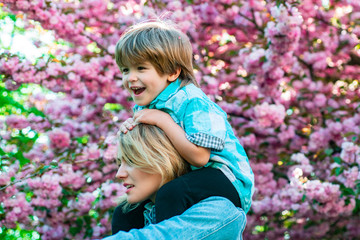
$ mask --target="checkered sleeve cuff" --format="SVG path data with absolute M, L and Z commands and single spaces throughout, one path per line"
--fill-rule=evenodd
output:
M 186 134 L 186 138 L 191 142 L 196 145 L 201 147 L 208 148 L 215 151 L 222 151 L 224 148 L 225 142 L 221 139 L 217 137 L 212 136 L 204 133 L 196 133 L 190 135 Z

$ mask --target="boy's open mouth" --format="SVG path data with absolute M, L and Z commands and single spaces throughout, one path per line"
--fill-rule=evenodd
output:
M 144 91 L 145 91 L 146 88 L 144 87 L 135 87 L 137 88 L 132 88 L 132 92 L 133 91 L 135 95 L 139 95 L 140 94 Z

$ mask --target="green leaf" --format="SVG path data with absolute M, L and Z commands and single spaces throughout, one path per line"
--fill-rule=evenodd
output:
M 105 110 L 109 110 L 118 111 L 122 109 L 123 109 L 122 105 L 114 103 L 106 103 L 103 108 Z
M 88 135 L 83 135 L 85 136 L 76 138 L 77 142 L 81 144 L 85 144 L 88 143 L 90 136 Z
M 341 164 L 342 163 L 342 159 L 339 157 L 333 157 L 334 162 L 338 164 Z
M 2 149 L 0 146 L 0 155 L 3 156 L 7 154 L 2 150 Z
M 53 167 L 58 167 L 58 162 L 57 162 L 53 160 L 53 161 L 50 162 L 50 165 Z
M 260 63 L 264 63 L 268 61 L 267 60 L 266 56 L 262 56 L 259 60 Z
M 336 168 L 335 169 L 335 175 L 338 176 L 344 171 L 344 168 L 342 167 L 338 167 Z
M 9 14 L 8 16 L 12 21 L 16 22 L 16 15 L 12 14 Z
M 328 113 L 329 113 L 333 112 L 334 108 L 330 107 L 325 108 L 327 109 Z
M 355 216 L 359 216 L 358 215 L 360 212 L 360 199 L 355 199 L 356 204 L 354 210 L 353 209 L 353 213 Z
M 354 132 L 348 132 L 342 135 L 345 137 L 350 137 L 348 136 L 356 135 L 356 133 Z
M 69 232 L 70 232 L 72 236 L 74 236 L 79 233 L 81 232 L 81 227 L 70 227 Z
M 34 107 L 32 107 L 29 109 L 29 113 L 33 113 L 38 116 L 45 117 L 47 116 L 41 111 Z
M 29 159 L 24 157 L 22 153 L 18 151 L 18 152 L 14 154 L 14 156 L 18 161 L 19 159 L 20 167 L 21 167 L 31 162 L 30 161 Z
M 33 192 L 27 192 L 26 194 L 26 198 L 27 202 L 31 202 L 31 199 L 34 194 Z
M 40 175 L 41 174 L 45 172 L 45 171 L 51 166 L 47 165 L 45 166 L 39 170 Z
M 92 218 L 98 219 L 99 218 L 99 214 L 96 210 L 92 209 L 89 211 L 89 216 L 94 217 Z
M 326 149 L 325 152 L 326 155 L 329 156 L 334 152 L 333 149 L 329 148 L 330 149 Z
M 348 196 L 349 195 L 353 196 L 356 195 L 354 190 L 351 188 L 346 188 L 342 189 L 342 191 L 343 195 Z
M 284 4 L 284 0 L 276 0 L 276 6 L 278 7 L 282 4 Z

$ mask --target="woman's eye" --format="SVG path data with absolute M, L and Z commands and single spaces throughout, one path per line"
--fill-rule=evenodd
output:
M 116 158 L 115 161 L 119 168 L 121 165 L 121 160 L 118 158 Z
M 146 68 L 142 66 L 140 66 L 139 65 L 138 70 L 145 70 Z
M 122 68 L 121 71 L 123 73 L 127 73 L 128 72 L 128 68 Z

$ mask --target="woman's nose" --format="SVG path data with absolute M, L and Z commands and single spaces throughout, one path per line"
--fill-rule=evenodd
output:
M 127 172 L 124 165 L 122 163 L 119 168 L 116 175 L 116 178 L 121 179 L 123 179 L 127 177 Z

